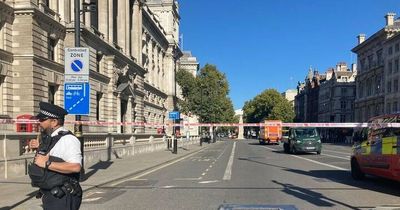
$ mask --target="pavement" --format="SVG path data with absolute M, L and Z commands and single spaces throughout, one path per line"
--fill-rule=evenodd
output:
M 203 147 L 196 144 L 178 148 L 178 154 L 172 154 L 170 150 L 166 150 L 149 153 L 140 154 L 133 156 L 120 158 L 109 161 L 102 161 L 90 166 L 85 166 L 85 177 L 81 185 L 84 193 L 99 186 L 100 186 L 137 174 L 139 174 L 157 167 L 164 164 L 171 162 L 188 155 L 211 146 L 215 144 L 203 144 Z M 13 209 L 41 209 L 41 200 L 34 197 L 37 191 L 36 188 L 31 187 L 29 176 L 20 176 L 22 177 L 4 180 L 0 178 L 0 210 Z

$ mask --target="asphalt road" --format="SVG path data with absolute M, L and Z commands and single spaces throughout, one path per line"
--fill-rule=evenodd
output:
M 351 148 L 347 146 L 324 144 L 322 154 L 306 154 L 292 155 L 283 153 L 282 145 L 259 145 L 257 140 L 226 140 L 183 159 L 167 164 L 155 169 L 97 188 L 85 193 L 81 209 L 217 209 L 222 204 L 282 205 L 291 205 L 299 209 L 370 209 L 384 205 L 400 205 L 400 184 L 395 182 L 369 176 L 365 181 L 355 181 L 351 179 L 349 161 Z

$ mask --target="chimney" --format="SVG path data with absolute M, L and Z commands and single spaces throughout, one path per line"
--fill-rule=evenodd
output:
M 387 13 L 386 17 L 385 15 L 386 21 L 386 26 L 392 26 L 394 22 L 394 18 L 396 15 L 396 13 L 390 12 L 391 13 Z
M 347 71 L 347 66 L 346 62 L 338 62 L 336 66 L 336 71 Z
M 360 34 L 357 36 L 358 40 L 358 44 L 360 44 L 364 42 L 366 37 L 366 35 L 364 34 Z

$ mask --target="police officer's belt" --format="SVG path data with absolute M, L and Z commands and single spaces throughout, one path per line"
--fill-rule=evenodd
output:
M 68 174 L 64 174 L 42 168 L 38 166 L 33 162 L 28 165 L 28 173 L 31 179 L 31 183 L 33 187 L 39 187 L 40 189 L 49 190 L 53 189 L 54 187 L 61 186 L 65 183 L 70 181 L 72 179 L 79 180 L 79 173 Z M 69 131 L 60 131 L 57 136 L 51 137 L 47 136 L 47 139 L 43 138 L 38 149 L 38 152 L 42 152 L 44 156 L 51 150 L 60 139 L 62 137 L 66 135 L 73 134 Z M 49 160 L 53 162 L 66 162 L 62 159 L 54 156 L 49 156 Z M 69 148 L 64 148 L 67 149 Z

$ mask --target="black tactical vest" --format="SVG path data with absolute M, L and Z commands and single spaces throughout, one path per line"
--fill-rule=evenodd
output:
M 28 166 L 28 173 L 31 179 L 31 183 L 33 187 L 38 187 L 45 190 L 50 190 L 55 187 L 60 186 L 72 179 L 79 180 L 79 173 L 68 174 L 64 174 L 57 172 L 45 169 L 38 166 L 32 162 Z M 60 131 L 57 136 L 51 137 L 47 135 L 43 136 L 40 142 L 39 147 L 36 154 L 47 155 L 50 151 L 60 139 L 62 137 L 66 135 L 73 134 L 69 131 Z M 49 156 L 49 160 L 53 162 L 66 162 L 62 159 L 54 156 Z M 64 148 L 67 149 L 69 148 Z

